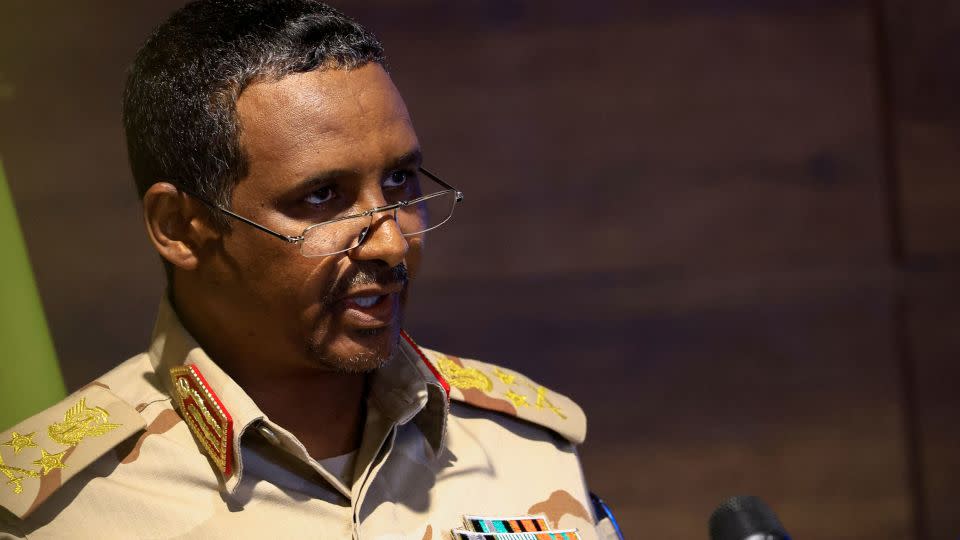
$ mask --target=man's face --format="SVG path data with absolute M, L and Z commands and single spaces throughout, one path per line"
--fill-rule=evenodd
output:
M 306 227 L 333 217 L 385 205 L 405 183 L 418 183 L 419 144 L 403 100 L 380 65 L 372 63 L 353 70 L 326 69 L 255 83 L 244 90 L 237 102 L 241 146 L 249 163 L 249 174 L 236 185 L 232 197 L 232 211 L 289 236 L 298 236 Z M 207 312 L 216 314 L 225 339 L 236 339 L 252 358 L 268 356 L 273 367 L 295 364 L 339 371 L 369 371 L 390 358 L 397 343 L 406 296 L 406 267 L 411 277 L 416 273 L 423 241 L 418 237 L 404 237 L 390 213 L 375 214 L 372 228 L 361 246 L 342 254 L 312 258 L 302 257 L 299 248 L 236 221 L 216 248 L 202 276 L 210 294 Z

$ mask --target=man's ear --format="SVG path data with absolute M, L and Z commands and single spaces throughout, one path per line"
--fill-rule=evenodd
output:
M 144 219 L 149 237 L 158 253 L 171 264 L 184 270 L 191 271 L 196 269 L 199 261 L 200 247 L 215 236 L 219 236 L 210 226 L 203 205 L 168 182 L 159 182 L 152 185 L 143 196 Z

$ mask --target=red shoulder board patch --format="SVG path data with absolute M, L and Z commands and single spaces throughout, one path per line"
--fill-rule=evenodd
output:
M 175 396 L 182 416 L 198 441 L 226 478 L 232 473 L 233 439 L 233 425 L 232 418 L 195 365 L 172 367 L 170 374 L 176 391 Z

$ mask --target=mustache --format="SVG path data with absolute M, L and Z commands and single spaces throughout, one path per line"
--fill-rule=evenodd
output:
M 405 264 L 401 262 L 397 266 L 389 267 L 381 262 L 371 262 L 357 264 L 354 270 L 346 274 L 334 282 L 327 294 L 323 296 L 322 303 L 326 306 L 330 306 L 354 288 L 358 286 L 374 284 L 382 286 L 387 286 L 399 283 L 405 288 L 409 281 L 408 269 Z

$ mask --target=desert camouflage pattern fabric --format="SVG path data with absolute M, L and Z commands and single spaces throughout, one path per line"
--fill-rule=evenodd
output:
M 146 426 L 140 414 L 101 383 L 92 383 L 55 406 L 16 426 L 0 435 L 0 504 L 17 517 L 29 515 L 66 482 L 115 446 Z
M 352 478 L 341 479 L 312 457 L 294 435 L 267 418 L 248 395 L 198 347 L 167 302 L 163 301 L 150 350 L 127 361 L 57 405 L 0 434 L 0 538 L 262 538 L 448 539 L 466 515 L 542 515 L 553 529 L 577 529 L 584 540 L 608 540 L 608 526 L 596 523 L 574 445 L 585 437 L 586 419 L 577 404 L 506 368 L 422 349 L 406 338 L 401 341 L 400 354 L 372 376 L 361 446 L 356 453 Z M 195 365 L 233 419 L 231 467 L 228 475 L 209 458 L 177 408 L 171 368 Z

